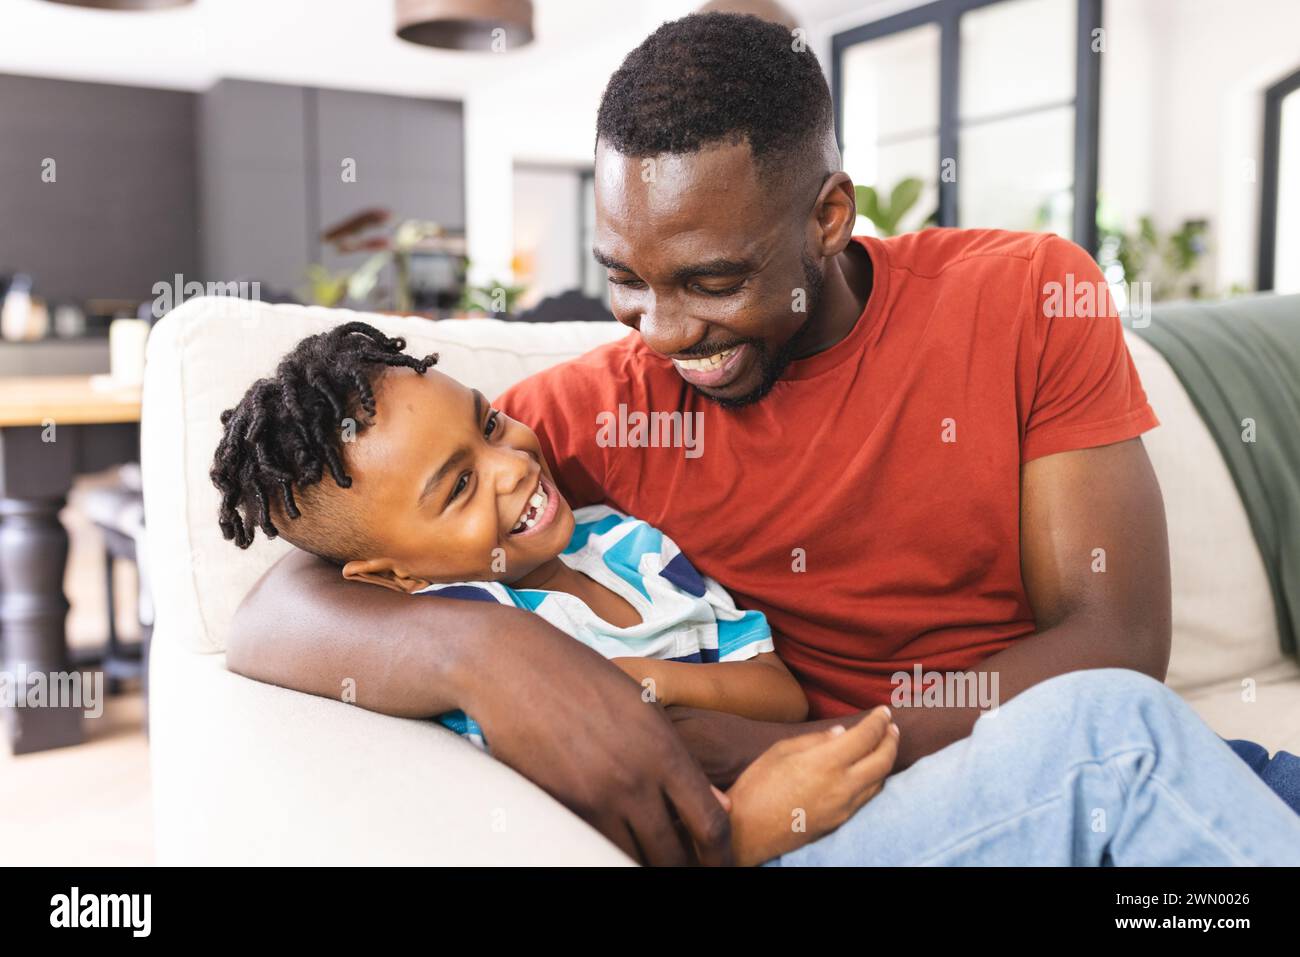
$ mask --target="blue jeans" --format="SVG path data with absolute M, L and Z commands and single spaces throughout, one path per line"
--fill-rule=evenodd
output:
M 1257 743 L 1248 740 L 1234 739 L 1226 742 L 1232 749 L 1295 813 L 1300 814 L 1300 757 L 1285 751 L 1278 751 L 1270 758 L 1267 749 Z
M 1137 672 L 1106 669 L 1069 673 L 1036 685 L 975 722 L 973 733 L 888 779 L 882 791 L 836 831 L 769 864 L 785 865 L 1300 865 L 1300 819 L 1171 689 Z

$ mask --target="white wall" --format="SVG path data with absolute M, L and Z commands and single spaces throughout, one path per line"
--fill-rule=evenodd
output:
M 223 77 L 416 95 L 458 95 L 490 72 L 493 58 L 430 50 L 401 41 L 394 34 L 394 5 L 388 0 L 198 0 L 188 7 L 148 12 L 103 11 L 35 0 L 0 0 L 0 72 L 202 91 Z
M 490 79 L 481 83 L 466 97 L 466 172 L 468 235 L 471 281 L 480 282 L 510 275 L 514 207 L 512 167 L 517 162 L 547 162 L 580 165 L 592 163 L 596 114 L 605 83 L 626 55 L 660 23 L 692 11 L 692 0 L 658 0 L 641 4 L 572 2 L 538 3 L 538 47 L 521 50 Z M 558 52 L 547 52 L 548 36 Z

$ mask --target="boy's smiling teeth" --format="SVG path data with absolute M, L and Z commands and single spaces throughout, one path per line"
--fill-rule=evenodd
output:
M 704 358 L 694 359 L 677 359 L 673 360 L 680 368 L 695 371 L 707 371 L 720 368 L 735 351 L 739 347 L 735 347 Z
M 516 534 L 535 525 L 539 517 L 544 514 L 546 505 L 548 501 L 548 497 L 540 480 L 537 488 L 528 501 L 515 526 L 510 530 L 511 534 Z

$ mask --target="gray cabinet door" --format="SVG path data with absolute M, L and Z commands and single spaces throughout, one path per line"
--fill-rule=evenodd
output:
M 463 127 L 461 103 L 334 90 L 317 90 L 309 94 L 309 115 L 314 114 L 319 232 L 365 209 L 379 207 L 392 211 L 394 224 L 404 219 L 428 219 L 456 231 L 464 229 Z M 333 269 L 358 264 L 366 254 L 339 255 L 322 246 L 319 259 Z M 344 177 L 345 168 L 355 171 L 355 181 Z
M 321 231 L 366 208 L 381 207 L 392 211 L 395 221 L 408 218 L 431 219 L 457 231 L 464 227 L 462 107 L 460 103 L 223 79 L 202 97 L 199 123 L 202 190 L 202 249 L 206 278 L 219 281 L 259 280 L 265 294 L 274 291 L 296 294 L 306 292 L 306 268 L 320 262 L 332 270 L 355 267 L 364 260 L 364 252 L 340 256 L 320 240 Z M 344 179 L 345 161 L 356 176 Z
M 196 234 L 195 96 L 191 93 L 0 74 L 0 273 L 16 271 L 32 273 L 36 293 L 54 302 L 100 298 L 148 301 L 157 282 L 171 283 L 176 272 L 191 280 L 198 266 Z M 47 168 L 53 179 L 42 179 Z
M 306 266 L 316 258 L 315 231 L 311 216 L 313 171 L 307 159 L 305 108 L 306 91 L 302 87 L 224 79 L 202 96 L 199 127 L 202 210 L 201 247 L 206 278 L 212 281 L 260 281 L 267 296 L 273 291 L 293 294 L 306 285 Z

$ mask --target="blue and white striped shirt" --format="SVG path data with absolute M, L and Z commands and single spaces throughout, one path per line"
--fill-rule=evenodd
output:
M 739 610 L 720 583 L 699 573 L 671 539 L 648 524 L 602 504 L 575 510 L 575 531 L 560 560 L 623 597 L 642 616 L 642 623 L 621 629 L 602 620 L 579 598 L 566 592 L 515 588 L 496 582 L 434 584 L 416 593 L 500 603 L 532 611 L 605 657 L 640 657 L 689 662 L 740 661 L 774 650 L 770 629 L 762 612 Z M 461 710 L 440 715 L 439 722 L 483 746 L 482 733 L 477 724 Z

